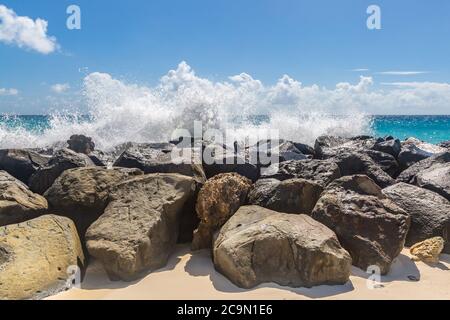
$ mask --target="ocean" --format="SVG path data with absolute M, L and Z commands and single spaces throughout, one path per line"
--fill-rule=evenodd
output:
M 59 116 L 31 115 L 8 116 L 4 115 L 0 117 L 0 148 L 25 147 L 41 147 L 65 140 L 72 134 L 79 133 L 93 136 L 94 140 L 100 142 L 100 146 L 106 149 L 120 143 L 129 141 L 146 142 L 153 142 L 162 139 L 152 134 L 145 135 L 146 132 L 155 132 L 151 125 L 147 126 L 141 122 L 137 128 L 131 122 L 128 127 L 126 122 L 120 123 L 83 115 L 79 116 L 72 115 L 63 117 Z M 390 135 L 400 139 L 405 139 L 409 137 L 414 137 L 427 142 L 436 144 L 440 142 L 450 140 L 450 115 L 446 116 L 364 116 L 363 120 L 344 117 L 337 117 L 333 119 L 329 117 L 309 117 L 297 120 L 299 132 L 304 132 L 300 135 L 285 136 L 281 133 L 281 138 L 292 138 L 299 137 L 297 141 L 312 144 L 314 139 L 321 134 L 333 134 L 347 136 L 362 134 L 368 134 L 381 137 Z M 289 126 L 291 133 L 296 131 L 295 123 L 286 124 L 272 121 L 268 116 L 255 116 L 249 123 L 243 124 L 241 120 L 233 120 L 241 130 L 240 134 L 245 135 L 248 131 L 248 127 L 260 127 L 269 124 L 273 128 Z M 242 133 L 242 128 L 246 129 Z M 364 126 L 359 125 L 363 122 Z

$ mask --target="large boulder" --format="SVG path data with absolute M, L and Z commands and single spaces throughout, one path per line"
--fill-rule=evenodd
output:
M 261 179 L 256 182 L 248 197 L 248 202 L 251 204 L 256 205 L 280 212 L 298 214 L 302 213 L 307 214 L 311 213 L 323 190 L 322 186 L 315 182 L 310 180 L 300 179 L 290 179 L 282 181 L 275 179 Z
M 409 138 L 402 142 L 401 152 L 399 153 L 398 158 L 399 163 L 403 168 L 407 168 L 416 163 L 420 161 L 430 157 L 436 154 L 442 153 L 447 151 L 446 149 L 432 144 L 421 141 L 415 138 Z
M 178 238 L 179 221 L 186 202 L 193 194 L 195 190 L 195 182 L 193 178 L 177 174 L 149 174 L 126 181 L 117 185 L 111 189 L 110 201 L 103 215 L 90 226 L 86 234 L 87 246 L 90 255 L 100 260 L 111 279 L 132 280 L 138 277 L 142 271 L 151 271 L 165 266 Z
M 374 139 L 373 137 L 367 136 L 359 136 L 351 138 L 340 137 L 332 136 L 321 136 L 316 139 L 314 150 L 317 157 L 321 159 L 326 159 L 331 158 L 338 155 L 342 153 L 351 153 L 360 152 L 365 150 L 369 150 L 373 149 L 378 140 Z
M 0 226 L 18 223 L 35 218 L 36 217 L 43 214 L 48 208 L 47 200 L 43 197 L 30 191 L 24 184 L 4 171 L 0 171 Z
M 408 168 L 401 173 L 397 178 L 397 182 L 403 182 L 408 183 L 415 184 L 417 174 L 422 171 L 429 169 L 435 166 L 440 166 L 441 164 L 450 163 L 450 152 L 445 152 L 443 153 L 434 155 L 428 158 L 418 162 Z
M 245 288 L 251 288 L 266 282 L 273 282 L 285 286 L 298 287 L 302 286 L 307 287 L 328 284 L 345 284 L 349 279 L 351 264 L 351 258 L 347 251 L 342 248 L 335 234 L 328 228 L 306 215 L 295 215 L 280 213 L 257 206 L 245 206 L 240 208 L 230 220 L 223 226 L 214 242 L 213 256 L 215 268 L 238 286 Z
M 389 270 L 393 259 L 399 255 L 403 248 L 410 223 L 410 218 L 405 211 L 398 206 L 390 199 L 382 193 L 381 189 L 375 182 L 365 175 L 355 175 L 341 178 L 329 185 L 317 203 L 312 213 L 312 217 L 335 231 L 343 247 L 350 252 L 354 265 L 364 270 L 373 265 L 378 266 L 382 274 L 386 274 Z
M 93 166 L 95 165 L 87 155 L 73 151 L 69 149 L 62 149 L 57 151 L 46 166 L 40 168 L 30 177 L 29 184 L 31 190 L 36 193 L 43 194 L 64 171 L 75 168 Z
M 5 149 L 0 151 L 0 170 L 3 170 L 9 173 L 9 174 L 27 184 L 31 175 L 35 173 L 39 168 L 44 166 L 49 162 L 49 157 L 41 154 L 37 152 L 31 150 L 17 149 Z
M 139 169 L 119 168 L 114 168 L 110 169 L 99 167 L 85 167 L 72 169 L 65 171 L 44 194 L 48 201 L 50 208 L 59 213 L 72 219 L 76 225 L 82 238 L 87 228 L 93 222 L 102 214 L 108 202 L 109 190 L 112 186 L 136 176 L 144 174 Z
M 385 139 L 380 140 L 382 141 L 377 141 L 372 148 L 374 150 L 389 154 L 393 156 L 395 158 L 397 158 L 401 150 L 401 143 L 399 139 L 395 139 L 392 137 L 388 137 Z
M 406 238 L 406 245 L 411 246 L 417 243 L 433 237 L 440 236 L 445 240 L 446 245 L 445 252 L 450 254 L 450 202 L 437 193 L 408 184 L 404 183 L 399 183 L 382 190 L 389 197 L 411 217 L 411 226 Z
M 211 247 L 213 234 L 246 202 L 248 194 L 252 186 L 252 182 L 248 179 L 235 173 L 226 173 L 217 175 L 207 181 L 200 191 L 197 198 L 196 209 L 200 222 L 198 229 L 194 233 L 192 245 L 193 250 L 203 249 Z
M 84 256 L 76 229 L 72 221 L 64 217 L 47 215 L 19 224 L 0 227 L 0 300 L 5 299 L 15 300 L 20 299 L 40 299 L 58 292 L 67 289 L 73 272 L 84 267 Z
M 182 154 L 182 147 L 179 151 L 174 151 L 175 145 L 168 143 L 156 143 L 142 144 L 130 143 L 114 163 L 114 167 L 136 168 L 141 169 L 145 174 L 154 173 L 177 173 L 188 176 L 194 177 L 198 180 L 204 182 L 206 177 L 202 167 L 200 159 L 193 149 L 184 151 L 191 151 L 191 155 L 189 157 Z
M 326 186 L 334 180 L 342 176 L 338 165 L 333 160 L 327 159 L 329 160 L 311 160 L 289 161 L 281 163 L 278 165 L 272 165 L 262 176 L 262 178 L 274 178 L 280 180 L 284 180 L 298 178 L 314 181 L 324 187 Z
M 380 152 L 382 151 L 371 150 L 367 150 L 363 153 L 365 154 L 371 158 L 375 164 L 379 166 L 382 170 L 392 177 L 397 177 L 400 172 L 400 167 L 395 157 L 388 153 Z
M 450 201 L 450 162 L 448 163 L 440 164 L 436 164 L 429 168 L 419 172 L 416 177 L 415 183 L 420 187 L 436 192 Z
M 82 135 L 72 135 L 68 141 L 67 140 L 68 148 L 70 149 L 76 152 L 76 153 L 80 153 L 88 155 L 95 150 L 95 143 L 93 142 L 91 137 L 89 137 Z
M 352 175 L 361 174 L 366 175 L 378 184 L 382 188 L 386 187 L 395 183 L 395 180 L 390 176 L 368 156 L 366 154 L 358 153 L 347 153 L 343 152 L 336 156 L 331 159 L 336 162 L 339 167 L 342 176 L 348 176 Z

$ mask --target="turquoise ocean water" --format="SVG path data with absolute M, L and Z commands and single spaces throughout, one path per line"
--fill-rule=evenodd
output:
M 375 136 L 384 136 L 391 135 L 398 138 L 403 139 L 410 137 L 415 137 L 427 142 L 434 143 L 450 140 L 450 115 L 446 116 L 371 116 L 369 133 Z M 0 116 L 0 128 L 7 131 L 20 129 L 20 132 L 24 132 L 37 135 L 45 133 L 45 131 L 51 129 L 52 124 L 50 116 Z M 82 116 L 77 118 L 71 120 L 77 122 L 88 122 L 91 120 L 86 116 Z M 11 138 L 11 135 L 0 135 L 0 139 L 4 139 Z M 264 117 L 260 117 L 258 122 L 265 122 Z M 7 141 L 0 141 L 3 146 L 8 144 Z

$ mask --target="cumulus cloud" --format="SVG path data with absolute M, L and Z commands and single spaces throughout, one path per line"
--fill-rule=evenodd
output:
M 58 47 L 58 45 L 55 37 L 49 36 L 47 33 L 48 21 L 39 18 L 35 20 L 26 16 L 19 16 L 12 10 L 3 5 L 0 5 L 0 41 L 10 45 L 16 45 L 17 47 L 36 51 L 43 54 L 49 54 L 55 51 Z
M 63 93 L 70 89 L 70 85 L 66 83 L 62 84 L 55 84 L 51 86 L 51 90 L 56 93 L 61 94 L 59 93 Z
M 11 88 L 8 89 L 4 88 L 0 88 L 0 96 L 14 96 L 18 95 L 19 91 L 17 89 Z

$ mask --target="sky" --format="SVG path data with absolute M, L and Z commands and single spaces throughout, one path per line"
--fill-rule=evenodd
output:
M 184 86 L 200 86 L 205 90 L 219 90 L 225 86 L 233 92 L 252 94 L 252 103 L 264 105 L 265 111 L 276 104 L 339 110 L 351 105 L 371 114 L 450 114 L 450 0 L 417 1 L 401 0 L 344 0 L 340 1 L 308 0 L 130 0 L 126 1 L 86 0 L 0 0 L 0 113 L 31 114 L 44 114 L 56 109 L 85 108 L 85 91 L 96 91 L 85 86 L 105 87 L 104 81 L 116 80 L 125 85 L 153 89 L 167 85 L 167 78 L 177 82 L 176 90 Z M 69 5 L 77 5 L 81 10 L 81 30 L 68 30 L 66 23 L 69 16 L 65 11 Z M 367 27 L 368 5 L 377 5 L 381 11 L 381 30 L 371 30 Z

